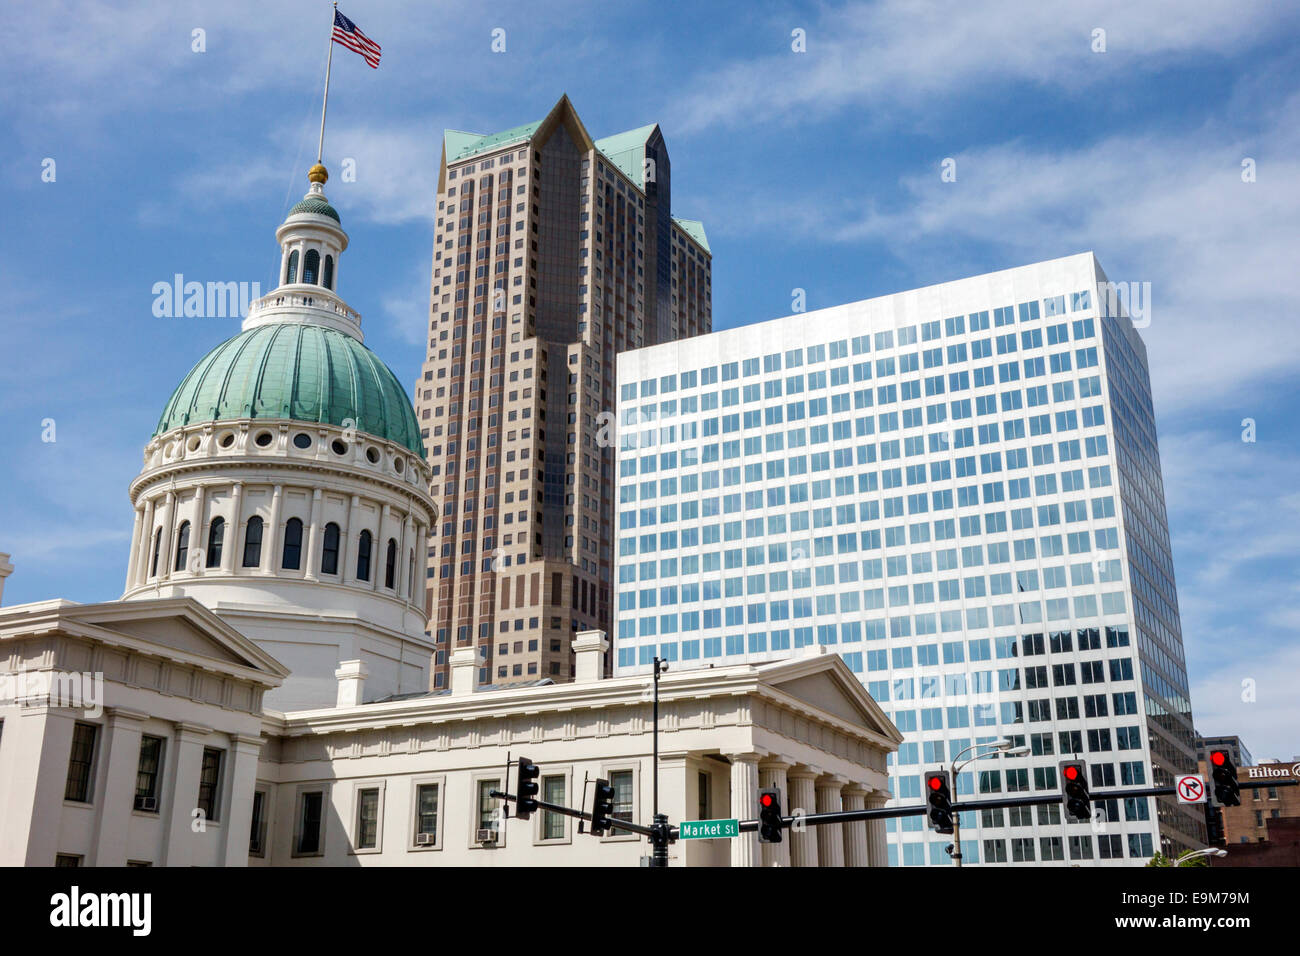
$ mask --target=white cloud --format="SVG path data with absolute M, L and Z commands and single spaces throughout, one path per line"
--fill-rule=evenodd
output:
M 695 78 L 673 114 L 685 131 L 777 120 L 798 124 L 824 118 L 847 106 L 868 107 L 873 115 L 891 114 L 940 97 L 960 97 L 978 86 L 1045 85 L 1074 91 L 1162 68 L 1173 61 L 1226 56 L 1254 46 L 1263 38 L 1262 24 L 1295 18 L 1296 12 L 1262 0 L 1246 0 L 1233 4 L 1189 4 L 1176 0 L 1082 0 L 1066 6 L 1032 0 L 969 0 L 960 4 L 923 0 L 887 0 L 872 4 L 846 4 L 806 17 L 791 10 L 768 16 L 764 24 L 772 39 L 770 55 L 731 62 Z M 807 53 L 791 52 L 791 30 L 807 30 Z M 1106 53 L 1092 52 L 1093 30 L 1106 30 Z M 924 123 L 924 113 L 908 121 Z
M 1196 729 L 1204 735 L 1239 734 L 1257 761 L 1278 757 L 1287 760 L 1300 752 L 1295 730 L 1300 723 L 1297 689 L 1300 685 L 1300 646 L 1273 645 L 1252 653 L 1238 653 L 1224 662 L 1224 666 L 1192 684 L 1191 693 Z
M 421 345 L 429 339 L 430 317 L 430 265 L 428 259 L 420 258 L 409 271 L 407 278 L 400 287 L 392 289 L 380 299 L 382 307 L 388 319 L 388 327 L 396 340 L 412 345 Z
M 1227 426 L 1219 431 L 1202 428 L 1162 436 L 1161 454 L 1177 572 L 1180 610 L 1196 726 L 1203 734 L 1239 733 L 1258 758 L 1262 751 L 1290 754 L 1300 745 L 1294 739 L 1294 729 L 1300 722 L 1300 587 L 1294 577 L 1300 530 L 1300 497 L 1292 489 L 1295 474 L 1300 473 L 1300 452 L 1277 443 L 1241 443 L 1237 431 Z M 1242 680 L 1255 681 L 1255 702 L 1242 701 Z
M 1002 262 L 984 262 L 975 272 L 1093 249 L 1111 279 L 1152 283 L 1152 325 L 1142 333 L 1152 355 L 1153 390 L 1158 414 L 1225 403 L 1251 394 L 1261 379 L 1295 374 L 1300 367 L 1300 326 L 1292 318 L 1300 308 L 1300 289 L 1279 281 L 1300 259 L 1300 155 L 1300 96 L 1292 96 L 1262 115 L 1263 130 L 1252 136 L 1213 124 L 1175 135 L 1110 135 L 1083 148 L 1055 151 L 1007 143 L 955 152 L 957 182 L 942 182 L 937 155 L 932 168 L 906 176 L 886 209 L 877 200 L 825 195 L 788 204 L 750 203 L 715 212 L 712 229 L 733 235 L 776 226 L 811 240 L 883 244 L 904 262 L 952 261 L 939 258 L 959 239 L 1001 252 Z M 1243 183 L 1240 164 L 1243 156 L 1264 157 L 1257 183 Z M 940 281 L 957 275 L 934 275 L 932 268 L 926 281 Z

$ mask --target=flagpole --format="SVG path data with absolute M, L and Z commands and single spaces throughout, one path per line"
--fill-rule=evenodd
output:
M 337 10 L 337 1 L 332 6 L 330 35 L 329 40 L 329 50 L 327 56 L 327 68 L 324 91 L 320 132 L 318 144 L 318 164 L 322 163 L 323 145 L 330 76 L 332 62 L 333 32 Z

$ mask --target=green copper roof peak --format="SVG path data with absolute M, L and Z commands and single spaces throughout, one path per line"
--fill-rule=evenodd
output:
M 673 221 L 708 253 L 712 255 L 702 221 L 673 217 Z
M 397 443 L 424 459 L 425 449 L 410 398 L 389 368 L 356 338 L 339 331 L 311 324 L 284 323 L 255 326 L 214 347 L 182 380 L 165 407 L 154 432 L 155 437 L 173 429 L 201 422 L 245 419 L 286 420 L 343 426 L 350 419 L 357 431 Z

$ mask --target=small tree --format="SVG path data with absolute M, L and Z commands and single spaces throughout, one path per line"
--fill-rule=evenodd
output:
M 1161 852 L 1156 852 L 1148 862 L 1147 867 L 1206 867 L 1210 865 L 1207 857 L 1201 856 L 1186 860 L 1181 856 L 1176 859 L 1172 859 Z

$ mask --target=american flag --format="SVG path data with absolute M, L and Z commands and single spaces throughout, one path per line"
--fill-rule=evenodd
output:
M 332 36 L 332 40 L 361 55 L 372 68 L 378 68 L 381 53 L 381 47 L 370 39 L 349 19 L 336 9 Z

